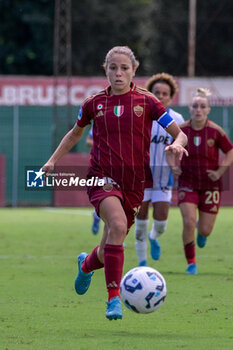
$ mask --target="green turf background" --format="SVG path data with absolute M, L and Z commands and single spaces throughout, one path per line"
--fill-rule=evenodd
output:
M 163 274 L 167 282 L 168 294 L 164 305 L 154 313 L 146 315 L 135 314 L 123 307 L 124 315 L 122 321 L 108 321 L 105 317 L 107 293 L 102 269 L 95 272 L 90 289 L 84 296 L 79 296 L 75 293 L 73 284 L 77 269 L 76 257 L 79 252 L 84 251 L 90 252 L 93 247 L 98 244 L 100 237 L 91 234 L 91 209 L 74 208 L 70 209 L 0 209 L 0 350 L 7 350 L 119 350 L 164 350 L 184 349 L 191 350 L 229 350 L 233 348 L 233 248 L 232 223 L 233 209 L 225 207 L 220 210 L 214 230 L 204 249 L 196 249 L 199 275 L 189 276 L 185 274 L 186 263 L 184 259 L 181 236 L 181 218 L 178 208 L 171 208 L 167 232 L 161 237 L 162 255 L 159 261 L 155 262 L 148 258 L 149 264 Z M 126 240 L 124 273 L 136 266 L 137 262 L 134 244 L 133 228 Z

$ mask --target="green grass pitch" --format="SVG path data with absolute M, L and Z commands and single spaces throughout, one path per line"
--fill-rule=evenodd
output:
M 74 290 L 74 281 L 77 271 L 77 254 L 83 251 L 90 252 L 100 239 L 100 235 L 94 236 L 91 232 L 92 208 L 52 209 L 39 208 L 33 209 L 12 209 L 2 208 L 0 215 L 0 350 L 143 350 L 174 350 L 178 349 L 193 350 L 229 350 L 233 348 L 233 261 L 232 208 L 221 208 L 214 230 L 204 249 L 196 248 L 197 261 L 199 274 L 195 276 L 185 275 L 186 263 L 184 257 L 181 236 L 181 216 L 178 208 L 171 208 L 167 232 L 161 237 L 162 255 L 158 262 L 152 261 L 149 255 L 149 265 L 159 270 L 166 279 L 168 292 L 164 305 L 154 313 L 145 315 L 135 314 L 123 306 L 123 321 L 108 321 L 105 317 L 107 295 L 103 270 L 96 271 L 93 277 L 91 286 L 86 295 L 78 296 Z M 134 243 L 134 229 L 133 227 L 126 240 L 124 273 L 137 265 Z

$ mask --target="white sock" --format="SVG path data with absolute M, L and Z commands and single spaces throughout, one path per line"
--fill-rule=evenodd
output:
M 150 238 L 155 240 L 158 239 L 159 235 L 160 237 L 162 233 L 166 230 L 167 226 L 167 224 L 168 220 L 161 221 L 155 220 L 153 220 L 152 231 L 151 229 L 150 235 L 149 233 Z
M 136 219 L 135 222 L 135 246 L 139 264 L 142 261 L 147 260 L 147 230 L 149 221 L 148 219 L 144 220 Z

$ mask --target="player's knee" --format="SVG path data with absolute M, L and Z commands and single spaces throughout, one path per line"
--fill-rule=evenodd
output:
M 212 227 L 210 227 L 207 225 L 203 226 L 198 227 L 198 233 L 203 236 L 208 237 L 210 234 L 212 230 Z
M 127 230 L 127 220 L 119 220 L 115 219 L 117 220 L 112 220 L 109 227 L 109 234 L 110 236 L 114 236 L 121 237 L 126 236 Z
M 158 234 L 159 235 L 160 235 L 165 232 L 165 231 L 167 227 L 167 220 L 162 221 L 154 220 L 154 227 L 156 231 Z
M 147 220 L 148 219 L 148 215 L 147 212 L 145 212 L 140 210 L 138 214 L 137 215 L 137 219 L 142 220 Z
M 195 228 L 196 224 L 196 218 L 195 218 L 191 216 L 187 216 L 183 217 L 183 222 L 186 229 L 193 230 Z
M 147 232 L 144 232 L 146 231 L 138 228 L 136 228 L 135 231 L 135 236 L 136 240 L 140 241 L 143 242 L 141 241 L 146 241 L 147 239 Z

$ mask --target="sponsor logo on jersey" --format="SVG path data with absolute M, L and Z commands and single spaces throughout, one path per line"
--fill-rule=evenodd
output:
M 210 147 L 214 146 L 215 143 L 214 139 L 208 139 L 207 141 L 207 145 Z
M 103 112 L 101 109 L 96 115 L 96 117 L 99 117 L 105 114 Z
M 82 108 L 81 106 L 78 114 L 78 120 L 81 120 L 82 116 Z
M 124 110 L 124 106 L 120 105 L 122 106 L 114 106 L 114 114 L 118 117 L 119 117 L 123 114 Z
M 194 145 L 198 147 L 201 143 L 201 137 L 199 136 L 195 136 L 194 139 Z
M 103 105 L 102 104 L 98 104 L 97 106 L 97 110 L 99 110 L 103 109 Z
M 133 111 L 134 109 L 134 113 L 135 113 L 137 117 L 141 117 L 143 113 L 144 109 L 144 108 L 138 105 L 136 106 L 134 106 Z
M 151 139 L 151 143 L 155 143 L 157 144 L 162 143 L 166 145 L 170 144 L 170 136 L 166 136 L 160 135 L 158 138 L 158 135 L 156 135 Z
M 217 212 L 218 210 L 217 206 L 215 205 L 209 210 L 212 212 Z

